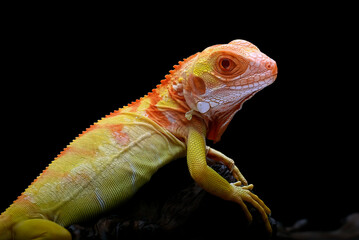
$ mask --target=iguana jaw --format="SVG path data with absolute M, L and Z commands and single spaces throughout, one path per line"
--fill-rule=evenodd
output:
M 274 75 L 269 78 L 260 82 L 260 84 L 256 87 L 243 87 L 240 89 L 245 89 L 250 93 L 242 98 L 235 102 L 228 102 L 225 106 L 227 111 L 220 111 L 224 106 L 216 107 L 212 109 L 212 114 L 208 116 L 208 120 L 210 118 L 209 131 L 207 135 L 207 138 L 214 141 L 214 142 L 218 142 L 231 121 L 236 113 L 242 108 L 244 102 L 248 100 L 254 96 L 258 92 L 265 87 L 273 83 L 276 79 L 276 75 Z

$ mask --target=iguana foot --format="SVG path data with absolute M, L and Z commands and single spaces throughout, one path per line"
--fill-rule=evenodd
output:
M 70 232 L 61 226 L 51 221 L 43 219 L 29 219 L 31 220 L 26 220 L 18 223 L 14 226 L 13 231 L 13 239 L 16 240 L 71 240 L 72 238 Z
M 222 153 L 214 149 L 207 146 L 206 148 L 207 154 L 208 157 L 215 161 L 220 162 L 221 162 L 230 169 L 230 171 L 236 180 L 241 181 L 243 185 L 248 185 L 248 183 L 247 181 L 238 168 L 235 164 L 234 160 L 226 156 Z
M 261 216 L 265 224 L 266 229 L 270 234 L 272 230 L 268 216 L 271 212 L 270 210 L 258 196 L 251 192 L 253 188 L 252 184 L 245 186 L 240 186 L 243 184 L 239 181 L 235 183 L 230 183 L 233 188 L 233 201 L 238 203 L 242 208 L 247 218 L 250 223 L 252 222 L 252 216 L 244 202 L 250 203 L 252 205 L 257 209 Z
M 234 164 L 230 164 L 232 165 L 231 168 L 229 168 L 232 174 L 235 178 L 237 180 L 241 182 L 241 185 L 248 185 L 248 182 L 247 181 L 242 174 L 238 168 L 235 164 L 233 160 L 232 159 L 233 163 Z

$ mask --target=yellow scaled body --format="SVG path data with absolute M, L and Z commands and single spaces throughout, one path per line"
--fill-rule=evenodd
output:
M 232 160 L 216 150 L 206 147 L 205 138 L 218 141 L 235 113 L 240 109 L 243 103 L 257 92 L 274 81 L 277 73 L 275 62 L 262 53 L 251 43 L 241 40 L 235 40 L 228 44 L 214 46 L 194 55 L 175 67 L 161 84 L 145 97 L 107 116 L 93 125 L 71 143 L 4 213 L 0 214 L 0 240 L 21 239 L 71 239 L 71 235 L 64 227 L 89 218 L 108 210 L 130 199 L 142 185 L 149 181 L 152 175 L 161 167 L 178 158 L 187 156 L 189 170 L 194 180 L 207 191 L 226 200 L 237 202 L 243 209 L 248 219 L 252 217 L 243 201 L 248 202 L 258 209 L 262 216 L 267 230 L 272 231 L 267 216 L 270 211 L 260 199 L 250 191 L 254 185 L 249 185 Z M 214 160 L 222 162 L 232 169 L 234 177 L 239 181 L 232 185 L 206 165 L 206 155 Z

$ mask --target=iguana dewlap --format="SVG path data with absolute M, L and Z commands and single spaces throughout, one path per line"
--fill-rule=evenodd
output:
M 112 113 L 94 124 L 67 146 L 58 156 L 9 208 L 0 215 L 0 240 L 19 239 L 71 239 L 71 235 L 64 227 L 104 212 L 130 199 L 142 185 L 149 181 L 152 175 L 161 167 L 178 158 L 186 156 L 190 173 L 194 180 L 208 192 L 223 199 L 236 202 L 241 206 L 248 219 L 253 219 L 244 202 L 252 204 L 260 213 L 267 229 L 271 231 L 267 215 L 271 212 L 262 201 L 250 191 L 254 185 L 249 185 L 232 160 L 221 153 L 206 146 L 205 138 L 218 142 L 236 112 L 241 108 L 242 104 L 260 90 L 274 82 L 277 75 L 276 63 L 252 44 L 243 40 L 236 40 L 227 44 L 211 46 L 179 63 L 154 90 L 142 98 Z M 233 170 L 233 175 L 239 182 L 230 184 L 206 164 L 206 156 L 223 163 Z

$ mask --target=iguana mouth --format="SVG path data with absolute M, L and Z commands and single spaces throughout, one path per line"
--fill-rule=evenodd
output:
M 248 83 L 244 85 L 232 86 L 229 87 L 229 89 L 234 90 L 241 90 L 246 91 L 244 90 L 251 91 L 256 91 L 262 89 L 267 86 L 271 84 L 275 81 L 277 75 L 272 75 L 267 78 L 259 81 Z

